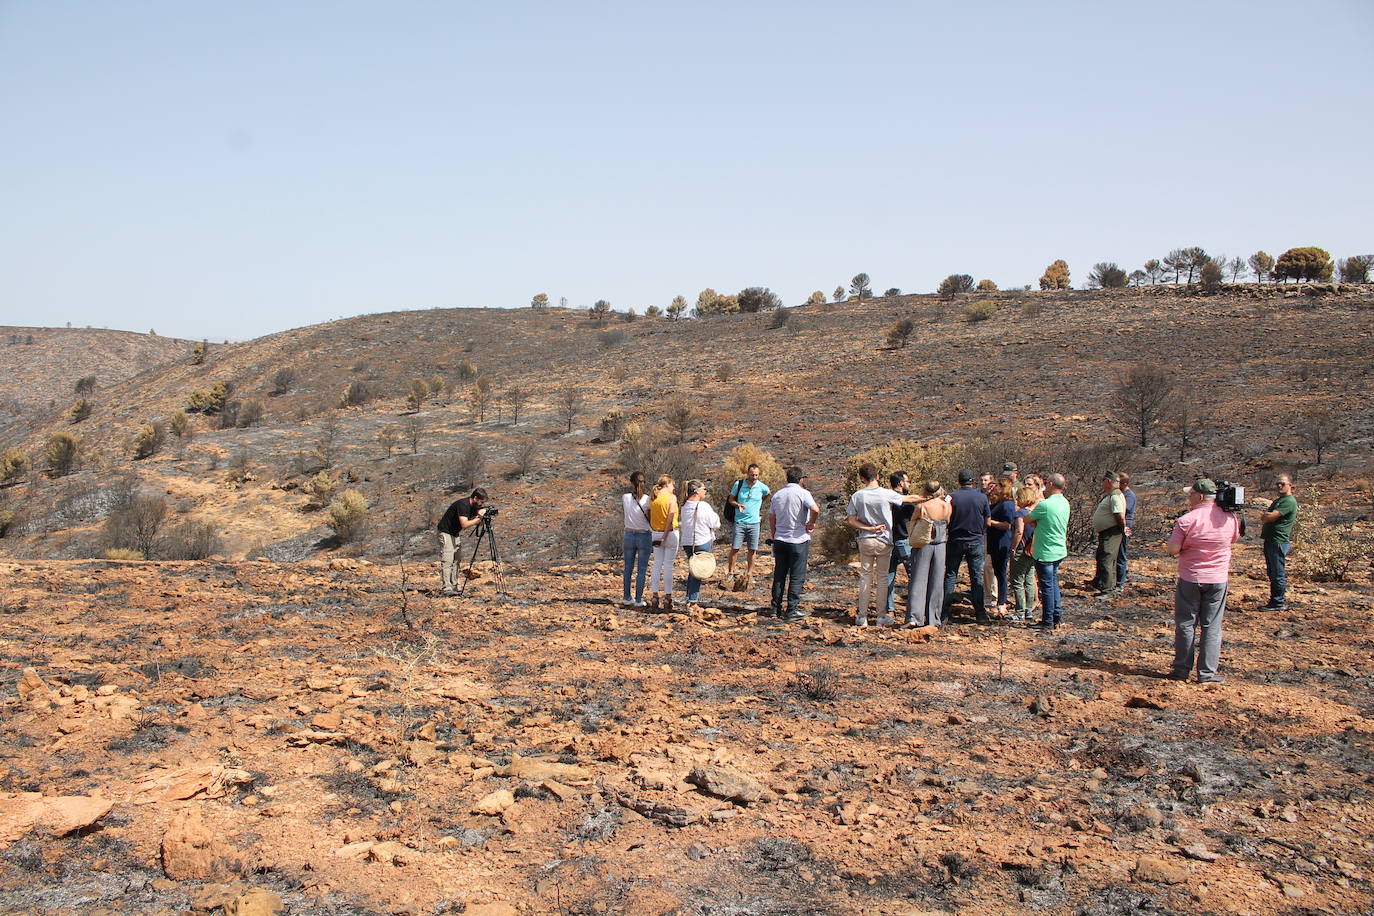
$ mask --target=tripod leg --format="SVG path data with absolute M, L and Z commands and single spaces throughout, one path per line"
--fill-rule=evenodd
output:
M 496 545 L 495 534 L 489 525 L 487 531 L 489 542 L 489 550 L 496 582 L 496 593 L 500 595 L 507 595 L 504 586 L 504 579 Z
M 471 579 L 472 570 L 478 556 L 482 539 L 485 533 L 485 525 L 479 532 L 471 554 L 468 567 L 463 573 L 463 581 L 460 585 L 458 592 L 459 598 L 465 594 L 466 586 Z

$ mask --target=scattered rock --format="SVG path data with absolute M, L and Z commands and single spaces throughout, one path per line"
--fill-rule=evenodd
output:
M 245 871 L 246 865 L 238 852 L 228 845 L 216 839 L 209 826 L 203 820 L 198 808 L 188 807 L 179 812 L 173 819 L 164 836 L 161 848 L 161 860 L 164 873 L 169 878 L 176 881 L 197 880 L 223 881 Z
M 25 667 L 17 684 L 18 695 L 22 702 L 32 706 L 46 707 L 50 704 L 51 692 L 49 687 L 32 667 Z
M 536 782 L 551 779 L 570 786 L 589 785 L 594 779 L 590 772 L 579 766 L 524 758 L 518 755 L 513 755 L 509 764 L 497 770 L 497 775 L 505 777 L 515 777 Z
M 1030 710 L 1033 714 L 1044 717 L 1048 717 L 1052 713 L 1054 704 L 1052 699 L 1048 694 L 1037 694 L 1030 704 Z
M 684 807 L 635 798 L 625 793 L 612 792 L 611 797 L 620 805 L 646 817 L 674 827 L 686 827 L 701 820 L 701 814 Z
M 417 740 L 411 743 L 406 753 L 406 759 L 416 766 L 423 767 L 442 757 L 442 753 L 431 741 Z
M 331 855 L 341 858 L 360 860 L 366 859 L 376 843 L 369 840 L 364 840 L 351 843 L 333 851 Z
M 263 888 L 252 888 L 223 906 L 224 916 L 277 916 L 283 912 L 283 900 L 276 894 Z
M 17 794 L 0 794 L 0 849 L 36 828 L 61 836 L 90 827 L 106 816 L 114 806 L 112 801 L 90 796 L 43 796 L 39 793 L 21 793 Z
M 386 865 L 403 866 L 417 861 L 418 853 L 414 850 L 401 843 L 393 841 L 386 841 L 372 844 L 367 852 L 367 858 L 371 861 Z
M 193 910 L 206 912 L 223 909 L 248 892 L 251 888 L 241 881 L 228 884 L 208 883 L 192 890 L 190 894 L 190 905 Z
M 1155 856 L 1140 856 L 1137 860 L 1134 872 L 1135 881 L 1173 885 L 1185 882 L 1190 874 L 1187 868 Z
M 314 715 L 311 720 L 311 725 L 316 729 L 327 731 L 334 731 L 340 728 L 342 724 L 343 718 L 341 714 L 334 712 L 326 712 Z
M 464 916 L 517 916 L 517 911 L 515 907 L 507 903 L 498 902 L 483 904 L 469 904 L 464 911 Z
M 1163 704 L 1152 698 L 1141 695 L 1136 695 L 1129 698 L 1124 705 L 1128 708 L 1134 708 L 1160 710 L 1166 708 Z
M 134 804 L 147 804 L 159 801 L 184 800 L 196 798 L 221 798 L 235 786 L 249 784 L 254 780 L 252 774 L 245 770 L 226 767 L 216 764 L 201 764 L 166 770 L 155 770 L 135 780 L 130 801 Z
M 578 790 L 553 780 L 544 780 L 541 784 L 542 787 L 551 793 L 561 801 L 570 801 L 578 798 L 582 795 Z
M 1203 844 L 1192 844 L 1179 847 L 1180 853 L 1187 857 L 1198 861 L 1209 862 L 1216 862 L 1220 856 L 1208 850 Z
M 499 815 L 515 804 L 515 797 L 509 789 L 500 789 L 489 794 L 478 801 L 472 808 L 472 813 L 484 815 Z
M 746 775 L 720 767 L 710 766 L 694 767 L 686 780 L 712 796 L 747 805 L 757 802 L 763 795 L 764 787 L 756 780 Z

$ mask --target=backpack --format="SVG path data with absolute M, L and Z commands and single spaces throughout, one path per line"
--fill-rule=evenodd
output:
M 736 517 L 737 509 L 733 502 L 727 500 L 723 509 L 724 519 L 728 522 L 734 523 Z M 737 501 L 743 481 L 743 478 L 736 481 L 732 491 L 731 499 Z

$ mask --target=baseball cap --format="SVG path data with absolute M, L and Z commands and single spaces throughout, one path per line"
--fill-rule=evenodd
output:
M 1007 472 L 1015 472 L 1019 470 L 1018 465 L 1012 461 L 1006 461 L 1002 467 L 1002 471 Z
M 958 476 L 958 480 L 961 486 L 972 483 L 975 478 L 975 475 L 973 471 L 969 469 L 964 469 L 959 471 Z
M 1205 496 L 1216 496 L 1217 492 L 1217 487 L 1214 481 L 1208 478 L 1199 478 L 1189 487 L 1185 488 L 1185 492 L 1195 493 Z

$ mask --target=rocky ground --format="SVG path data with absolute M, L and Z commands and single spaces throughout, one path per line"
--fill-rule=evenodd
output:
M 1371 585 L 1299 586 L 1291 613 L 1254 613 L 1264 593 L 1258 547 L 1239 550 L 1223 660 L 1227 682 L 1207 688 L 1160 679 L 1169 661 L 1171 566 L 1146 550 L 1127 593 L 1108 605 L 1069 591 L 1066 628 L 1049 639 L 1012 624 L 894 632 L 848 627 L 853 571 L 816 569 L 807 596 L 811 619 L 789 626 L 758 617 L 765 591 L 736 596 L 708 587 L 703 613 L 665 615 L 618 608 L 619 572 L 607 565 L 505 570 L 503 596 L 490 570 L 462 600 L 427 593 L 434 570 L 354 561 L 158 563 L 35 561 L 0 563 L 0 636 L 5 662 L 0 698 L 0 913 L 40 913 L 546 914 L 1357 913 L 1373 908 Z M 1072 558 L 1065 578 L 1083 580 L 1090 560 Z

